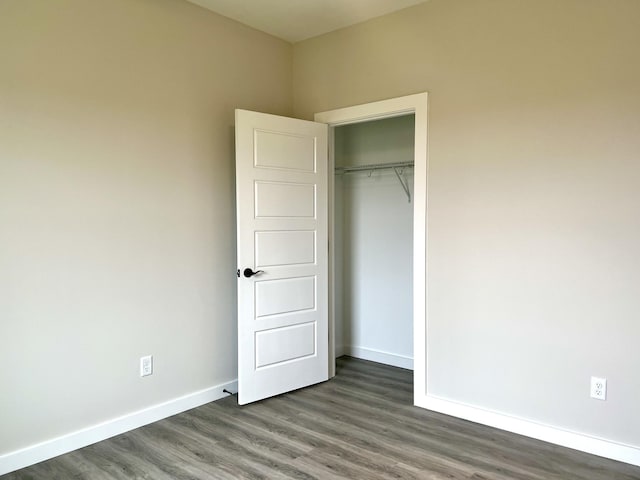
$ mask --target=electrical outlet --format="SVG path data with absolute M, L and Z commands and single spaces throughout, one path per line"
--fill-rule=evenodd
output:
M 595 399 L 602 400 L 606 400 L 607 380 L 604 378 L 595 377 L 591 377 L 591 383 L 590 396 Z
M 150 354 L 149 356 L 145 356 L 140 358 L 140 375 L 141 377 L 151 375 L 153 374 L 153 358 Z

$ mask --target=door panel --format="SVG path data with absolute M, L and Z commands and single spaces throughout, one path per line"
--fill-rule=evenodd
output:
M 315 252 L 316 248 L 315 235 L 315 231 L 294 231 L 268 232 L 256 232 L 255 245 L 255 255 L 257 268 L 269 266 L 310 264 L 315 262 Z
M 238 282 L 238 402 L 243 404 L 320 382 L 328 379 L 328 268 L 327 125 L 241 110 L 236 110 L 236 171 L 238 268 L 240 272 Z M 246 268 L 262 272 L 248 278 L 243 273 Z
M 255 283 L 256 291 L 255 297 L 256 303 L 256 318 L 272 315 L 283 314 L 315 309 L 316 305 L 316 277 L 298 277 L 294 278 L 264 281 L 258 281 Z
M 266 331 L 261 331 L 256 334 L 256 369 L 267 366 L 274 366 L 279 363 L 286 361 L 290 361 L 307 357 L 314 355 L 317 342 L 315 336 L 315 322 L 302 324 L 283 327 Z
M 259 167 L 278 168 L 311 172 L 315 171 L 315 139 L 311 137 L 286 134 L 279 132 L 270 132 L 255 130 L 255 165 Z M 289 152 L 289 155 L 280 155 L 284 151 Z
M 288 217 L 295 218 L 315 218 L 316 193 L 315 185 L 302 183 L 281 183 L 256 181 L 255 186 L 255 214 L 256 218 L 272 217 L 284 218 Z

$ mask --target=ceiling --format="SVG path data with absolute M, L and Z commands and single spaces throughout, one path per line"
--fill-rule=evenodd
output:
M 229 18 L 293 43 L 326 33 L 418 4 L 429 0 L 187 0 Z

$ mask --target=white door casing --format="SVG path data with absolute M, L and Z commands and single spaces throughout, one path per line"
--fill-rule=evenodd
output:
M 315 114 L 314 119 L 329 125 L 331 136 L 334 127 L 410 114 L 415 115 L 414 146 L 414 189 L 412 201 L 414 210 L 413 233 L 413 302 L 414 372 L 414 404 L 419 405 L 427 395 L 427 304 L 427 182 L 428 160 L 428 94 L 424 92 L 416 94 L 322 112 Z M 330 293 L 330 334 L 333 338 L 334 319 L 335 315 L 332 295 Z M 330 174 L 330 224 L 333 222 L 333 176 Z M 333 262 L 333 231 L 330 231 L 330 262 Z M 329 367 L 330 376 L 335 375 L 335 364 L 332 360 Z M 329 166 L 333 169 L 333 152 L 330 151 Z M 330 284 L 333 289 L 333 268 L 330 268 Z M 330 353 L 333 358 L 333 339 L 330 344 Z
M 236 186 L 238 285 L 238 403 L 244 404 L 317 383 L 328 379 L 328 216 L 327 125 L 313 122 L 236 109 Z M 263 272 L 247 278 L 243 273 L 246 268 Z

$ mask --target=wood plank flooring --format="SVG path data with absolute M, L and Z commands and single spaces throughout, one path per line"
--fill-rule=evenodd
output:
M 640 468 L 604 459 L 412 407 L 412 372 L 366 361 L 344 357 L 338 360 L 338 375 L 329 382 L 243 407 L 238 407 L 235 396 L 220 400 L 62 456 L 4 476 L 1 480 L 28 479 L 80 479 L 103 480 L 126 479 L 398 479 L 458 480 L 640 480 Z

